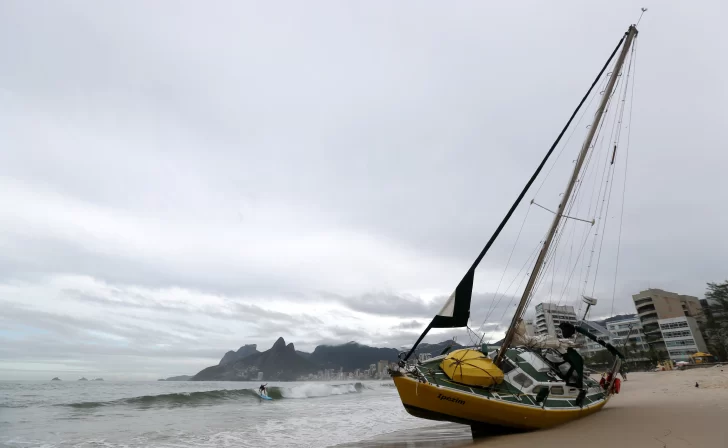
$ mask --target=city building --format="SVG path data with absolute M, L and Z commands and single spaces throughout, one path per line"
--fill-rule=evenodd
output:
M 686 316 L 663 319 L 658 320 L 659 325 L 664 345 L 671 360 L 675 362 L 680 361 L 689 361 L 690 355 L 699 352 L 708 352 L 707 347 L 699 328 L 695 318 Z
M 560 338 L 563 337 L 559 324 L 562 322 L 576 323 L 577 319 L 573 306 L 569 306 L 565 305 L 561 306 L 549 303 L 541 303 L 536 306 L 535 333 L 538 335 L 547 335 Z
M 534 336 L 538 333 L 536 333 L 535 323 L 533 319 L 527 319 L 523 322 L 525 322 L 526 335 L 529 336 Z
M 377 373 L 380 377 L 384 377 L 387 373 L 388 365 L 389 367 L 389 362 L 385 360 L 381 360 L 378 362 L 377 369 Z
M 584 328 L 585 326 L 589 333 L 593 335 L 598 339 L 602 340 L 607 343 L 611 343 L 612 339 L 612 336 L 607 328 L 596 322 L 590 321 L 581 321 L 581 327 Z M 605 348 L 596 342 L 579 334 L 576 341 L 579 346 L 577 350 L 584 356 L 591 356 L 598 351 L 605 350 Z
M 706 348 L 701 332 L 698 327 L 698 322 L 704 321 L 701 303 L 697 297 L 679 294 L 658 289 L 648 289 L 632 296 L 646 341 L 652 349 L 658 352 L 667 353 L 672 360 L 686 360 L 688 355 Z M 678 340 L 686 344 L 688 336 L 679 336 L 677 341 L 674 337 L 675 326 L 679 323 L 681 332 L 689 331 L 693 344 L 681 346 L 676 345 Z M 668 339 L 671 344 L 669 351 L 666 343 Z M 665 336 L 666 329 L 669 335 L 666 341 Z M 696 351 L 685 354 L 692 349 Z
M 632 316 L 621 320 L 608 322 L 606 327 L 611 335 L 611 343 L 616 347 L 626 346 L 641 351 L 646 351 L 649 349 L 640 319 L 636 316 Z M 629 339 L 626 343 L 625 341 L 629 334 Z
M 258 381 L 262 381 L 263 379 L 264 372 L 259 371 L 257 375 L 257 379 Z

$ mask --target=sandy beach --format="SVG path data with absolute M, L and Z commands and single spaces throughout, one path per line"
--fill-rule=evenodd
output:
M 533 446 L 546 447 L 582 446 L 591 448 L 636 447 L 667 447 L 672 448 L 693 447 L 728 447 L 728 366 L 680 371 L 637 373 L 630 373 L 619 394 L 612 398 L 606 407 L 598 414 L 548 430 L 482 439 L 475 442 L 470 446 L 495 447 L 512 447 Z

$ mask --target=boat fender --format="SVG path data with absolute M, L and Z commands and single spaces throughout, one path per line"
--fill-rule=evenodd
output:
M 614 382 L 613 389 L 615 394 L 619 394 L 621 386 L 621 380 L 618 378 L 616 378 Z

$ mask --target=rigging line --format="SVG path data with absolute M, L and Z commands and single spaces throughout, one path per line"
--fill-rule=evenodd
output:
M 602 132 L 607 121 L 609 114 L 611 111 L 612 101 L 617 90 L 617 89 L 621 84 L 621 80 L 618 74 L 612 73 L 612 76 L 616 76 L 618 77 L 615 88 L 610 96 L 608 101 L 605 106 L 604 117 L 598 126 L 598 130 L 592 145 L 593 152 L 599 152 L 603 146 L 603 138 Z M 592 201 L 591 199 L 589 210 L 587 215 L 591 216 L 592 211 L 591 208 L 591 204 L 601 196 L 601 183 L 604 179 L 603 176 L 599 183 L 600 187 L 596 196 L 593 196 L 594 192 L 592 192 Z M 596 168 L 602 166 L 598 162 Z M 596 209 L 595 207 L 594 213 L 596 213 Z M 595 172 L 600 171 L 596 169 Z
M 622 44 L 627 35 L 626 33 L 622 37 L 595 79 L 587 92 L 584 96 L 555 141 L 545 157 L 523 190 L 510 209 L 493 235 L 470 268 L 469 272 L 474 270 L 480 262 L 513 213 L 525 194 L 532 184 L 546 163 L 548 159 L 561 139 L 581 107 L 592 92 L 594 87 L 599 81 L 604 72 L 610 64 L 614 56 Z M 412 353 L 411 349 L 407 357 Z M 424 333 L 420 338 L 424 337 Z
M 516 247 L 519 240 L 527 219 L 530 213 L 531 207 L 529 206 L 527 210 L 526 214 L 520 228 L 515 242 L 510 253 L 502 275 L 500 279 L 495 293 L 494 298 L 498 295 L 501 285 L 511 261 L 513 255 Z M 488 316 L 494 303 L 494 301 L 491 301 L 491 306 L 486 314 Z M 479 332 L 481 330 L 483 325 L 485 324 L 485 319 L 482 324 L 478 328 Z
M 557 272 L 556 252 L 562 239 L 566 232 L 566 227 L 569 223 L 568 220 L 564 220 L 559 224 L 554 241 L 544 261 L 544 269 L 542 269 L 538 279 L 537 280 L 532 294 L 528 299 L 527 304 L 530 304 L 532 298 L 539 289 L 548 271 L 551 262 L 553 261 L 554 272 Z M 577 197 L 581 182 L 579 182 L 573 194 L 565 208 L 564 215 L 572 215 L 573 208 Z M 572 225 L 572 237 L 575 232 L 576 225 Z M 587 160 L 587 166 L 592 154 L 591 151 Z M 552 282 L 554 279 L 552 276 Z
M 525 313 L 537 292 L 541 286 L 545 277 L 551 262 L 554 259 L 557 246 L 562 234 L 563 227 L 567 221 L 563 221 L 557 231 L 555 241 L 549 249 L 543 263 L 543 269 L 541 269 L 534 283 L 534 285 L 529 296 L 526 300 L 526 304 L 523 309 L 523 311 L 519 319 L 521 319 Z
M 521 268 L 511 282 L 505 291 L 501 295 L 497 300 L 496 304 L 493 307 L 489 312 L 481 325 L 481 328 L 490 317 L 495 310 L 500 302 L 505 296 L 510 289 L 513 284 L 519 278 L 521 274 L 531 262 L 532 257 L 535 262 L 535 256 L 536 256 L 543 242 L 542 240 L 535 248 Z M 511 303 L 513 299 L 512 297 Z
M 598 224 L 594 234 L 595 238 L 592 247 L 590 259 L 587 266 L 586 279 L 581 292 L 582 296 L 585 293 L 587 285 L 589 281 L 596 245 L 596 238 L 598 234 L 599 226 Z M 605 112 L 605 119 L 602 120 L 599 126 L 598 134 L 600 136 L 609 113 L 611 110 L 612 99 L 615 97 L 612 93 L 606 106 L 608 108 Z M 605 173 L 602 169 L 602 177 L 599 183 L 598 195 L 592 197 L 592 202 L 597 201 L 601 196 Z M 594 151 L 598 151 L 597 146 L 601 149 L 604 145 L 598 145 L 596 142 L 593 147 Z M 594 210 L 594 213 L 597 213 L 597 205 Z M 591 215 L 591 204 L 590 206 L 589 213 Z M 599 137 L 597 137 L 597 142 L 599 141 Z M 617 80 L 618 84 L 621 80 Z
M 569 224 L 569 220 L 562 220 L 556 232 L 556 236 L 553 243 L 546 256 L 543 265 L 543 269 L 540 271 L 539 276 L 535 282 L 532 292 L 527 299 L 525 310 L 540 289 L 547 275 L 549 269 L 553 262 L 554 273 L 552 279 L 552 285 L 557 269 L 557 252 L 560 243 L 567 230 L 566 226 Z M 575 197 L 573 194 L 569 202 L 566 207 L 565 213 L 569 214 L 572 209 L 575 202 Z M 576 225 L 572 225 L 572 229 L 576 229 Z M 576 230 L 572 230 L 572 236 L 575 231 Z M 551 297 L 548 299 L 552 302 Z M 568 263 L 567 265 L 567 273 L 568 271 Z
M 553 272 L 552 272 L 550 288 L 549 293 L 549 303 L 553 305 L 553 287 L 556 275 L 556 263 L 554 263 L 553 266 Z M 574 227 L 576 226 L 571 226 Z
M 565 232 L 566 221 L 564 221 L 564 226 L 557 230 L 557 236 L 552 246 L 553 250 L 549 250 L 549 252 L 544 263 L 544 267 L 536 282 L 531 294 L 527 300 L 527 306 L 531 304 L 532 299 L 540 289 L 543 284 L 546 273 L 552 262 L 555 271 L 556 269 L 557 261 L 556 249 L 561 240 L 561 239 Z M 575 224 L 572 228 L 576 228 Z
M 567 220 L 565 220 L 560 224 L 560 228 L 558 229 L 556 239 L 549 252 L 543 265 L 547 268 L 549 263 L 554 256 L 555 251 L 558 246 L 563 234 L 564 227 L 566 224 Z M 577 184 L 575 191 L 565 208 L 565 215 L 573 215 L 572 211 L 577 198 L 581 187 L 582 182 L 580 180 Z M 543 269 L 537 280 L 537 284 L 531 295 L 527 300 L 527 304 L 531 302 L 531 300 L 535 293 L 540 287 L 547 269 Z M 590 162 L 594 151 L 590 151 L 584 169 L 588 170 L 590 166 Z M 597 140 L 601 134 L 601 127 L 604 124 L 600 124 L 600 131 L 597 135 Z M 612 94 L 606 108 L 608 108 L 611 102 Z M 594 148 L 595 144 L 591 146 Z
M 587 166 L 579 186 L 578 194 L 584 189 L 585 179 L 590 178 L 590 169 L 598 167 L 599 163 L 595 164 L 590 163 L 592 160 L 595 153 L 599 152 L 599 147 L 594 151 L 590 152 L 587 161 Z M 596 188 L 596 182 L 592 186 L 592 193 L 588 194 L 579 195 L 578 209 L 580 210 L 582 206 L 585 197 L 589 198 L 587 216 L 591 216 L 591 211 L 594 200 L 594 196 L 593 192 Z M 586 265 L 582 263 L 580 271 L 579 281 L 576 287 L 576 294 L 579 294 Z M 582 234 L 584 239 L 582 249 L 585 245 L 591 233 L 591 229 L 586 229 Z M 584 302 L 577 299 L 579 313 L 580 313 Z M 575 263 L 578 263 L 581 258 L 581 251 L 579 255 Z M 562 293 L 562 300 L 566 293 L 566 287 Z M 593 177 L 596 181 L 596 176 Z
M 567 282 L 562 291 L 562 299 L 566 292 L 566 291 L 577 266 L 579 266 L 579 261 L 588 240 L 590 236 L 590 232 L 585 232 L 581 247 L 577 255 L 577 259 L 575 260 L 574 267 L 571 272 L 567 280 Z M 580 281 L 581 283 L 581 278 Z
M 593 144 L 592 148 L 594 152 L 598 152 L 603 146 L 603 137 L 602 132 L 607 121 L 608 115 L 611 111 L 612 101 L 614 97 L 614 92 L 610 97 L 605 109 L 602 121 L 600 122 L 598 132 Z M 592 200 L 593 202 L 596 198 L 597 203 L 601 195 L 602 191 L 601 187 L 604 180 L 604 171 L 602 171 L 602 177 L 600 181 L 600 187 L 596 196 Z M 588 215 L 591 216 L 591 205 L 590 207 Z M 620 81 L 618 78 L 617 82 L 619 85 Z M 598 162 L 597 168 L 601 166 Z M 596 214 L 596 206 L 594 212 Z M 616 92 L 616 86 L 614 91 Z
M 602 227 L 601 239 L 598 252 L 592 292 L 593 297 L 598 278 L 601 254 L 602 253 L 608 218 L 608 213 L 611 201 L 611 197 L 614 184 L 614 180 L 616 169 L 613 164 L 608 165 L 611 172 L 611 182 L 608 175 L 607 181 L 609 184 L 608 195 L 605 191 L 606 201 L 606 208 L 604 211 L 604 219 Z M 615 112 L 614 123 L 613 125 L 617 127 L 616 132 L 614 128 L 612 132 L 614 136 L 614 149 L 615 153 L 612 157 L 613 161 L 618 145 L 618 139 L 620 134 L 621 124 L 623 119 L 627 93 L 629 86 L 629 71 L 631 68 L 631 57 L 630 62 L 623 87 L 622 92 L 622 99 L 621 103 Z
M 589 177 L 589 170 L 594 167 L 596 167 L 600 164 L 590 164 L 596 154 L 600 151 L 601 146 L 597 146 L 594 150 L 589 152 L 584 173 L 575 191 L 574 200 L 570 205 L 570 214 L 576 213 L 572 210 L 575 206 L 577 210 L 581 209 L 583 198 L 586 196 L 591 198 L 594 194 L 586 195 L 580 194 L 585 182 L 583 181 Z M 560 297 L 559 302 L 563 301 L 565 294 L 574 272 L 581 258 L 581 255 L 590 234 L 590 228 L 586 228 L 582 233 L 584 240 L 582 244 L 582 247 L 575 262 L 574 268 L 564 288 Z M 597 136 L 598 139 L 601 134 L 601 123 Z M 591 210 L 593 199 L 589 201 L 589 210 Z M 583 265 L 582 268 L 579 283 L 581 283 L 581 277 L 583 277 Z M 579 311 L 581 310 L 582 302 L 578 300 L 579 306 Z
M 606 232 L 608 217 L 608 211 L 610 206 L 615 174 L 616 170 L 613 164 L 606 165 L 608 190 L 605 185 L 604 198 L 600 209 L 601 233 L 601 237 L 598 250 L 594 278 L 591 295 L 594 296 L 598 279 L 598 274 L 600 265 L 600 261 Z M 615 114 L 611 133 L 610 137 L 614 136 L 616 141 L 616 136 L 621 125 L 621 119 L 623 115 L 626 95 L 628 86 L 628 79 L 621 85 L 623 98 L 620 105 L 619 103 L 615 109 Z M 606 199 L 606 210 L 603 204 Z M 607 151 L 607 156 L 609 159 L 609 151 Z M 617 147 L 615 142 L 615 152 Z M 617 132 L 614 131 L 616 127 Z M 602 222 L 602 215 L 604 218 Z M 610 142 L 613 140 L 610 138 Z
M 634 68 L 631 74 L 632 79 L 631 88 L 627 132 L 627 138 L 625 152 L 625 167 L 623 185 L 623 190 L 620 217 L 615 273 L 610 315 L 614 315 L 614 304 L 616 293 L 616 287 L 619 268 L 619 264 L 621 244 L 622 228 L 624 212 L 624 205 L 626 196 L 627 174 L 628 166 L 631 130 L 634 93 L 634 86 L 636 82 L 637 56 L 636 50 L 637 40 L 635 40 L 632 49 L 632 55 L 629 68 L 631 69 L 634 62 Z M 629 82 L 629 73 L 628 80 Z
M 517 275 L 512 281 L 507 290 L 503 294 L 499 300 L 500 301 L 516 280 L 520 277 L 520 280 L 516 288 L 516 291 L 519 291 L 525 280 L 529 277 L 530 273 L 528 273 L 521 277 L 520 274 L 531 262 L 531 257 L 535 261 L 538 253 L 544 242 L 546 237 L 544 234 L 544 237 L 536 247 L 531 255 Z M 512 296 L 505 307 L 499 322 L 503 320 L 507 311 L 508 311 L 511 305 L 516 297 Z
M 492 236 L 471 266 L 468 272 L 474 271 L 485 255 L 512 215 L 522 199 L 537 177 L 558 144 L 580 109 L 588 97 L 617 52 L 628 34 L 624 34 L 607 61 L 604 65 L 588 90 L 572 114 L 564 127 L 559 134 L 544 158 L 539 165 L 501 222 Z
M 610 183 L 608 195 L 605 191 L 607 198 L 606 208 L 604 214 L 607 215 L 604 220 L 598 252 L 593 285 L 591 294 L 593 298 L 598 278 L 598 274 L 600 265 L 600 260 L 604 242 L 604 238 L 606 233 L 606 228 L 608 216 L 608 212 L 611 201 L 611 197 L 614 181 L 613 183 L 615 171 L 612 167 L 611 172 L 611 178 L 612 182 Z
M 572 130 L 569 136 L 562 146 L 560 151 L 538 188 L 534 194 L 534 198 L 536 198 L 544 185 L 546 181 L 549 177 L 553 169 L 559 160 L 565 149 L 568 145 L 575 133 L 587 112 L 593 101 L 597 97 L 596 93 L 593 95 L 591 95 L 590 99 L 583 111 L 575 126 L 573 126 Z M 607 82 L 608 82 L 609 76 L 603 78 L 599 87 L 599 92 L 605 87 Z
M 574 200 L 570 205 L 569 214 L 579 215 L 583 196 L 579 194 L 583 183 L 580 179 L 579 185 L 578 185 L 574 194 Z M 568 272 L 573 254 L 574 243 L 576 240 L 575 236 L 576 232 L 576 226 L 572 226 L 572 231 L 568 240 L 571 241 L 569 256 L 566 265 L 566 272 Z M 563 290 L 556 306 L 560 306 L 564 296 Z M 587 160 L 587 168 L 593 152 L 590 152 L 589 158 Z M 582 233 L 589 233 L 589 228 L 586 228 Z M 567 288 L 570 281 L 570 276 L 565 287 Z M 578 259 L 574 263 L 578 263 Z
M 576 226 L 573 226 L 571 236 L 569 237 L 570 245 L 569 256 L 566 263 L 566 272 L 568 272 L 569 267 L 571 264 L 571 260 L 573 256 L 574 245 L 576 229 Z M 560 296 L 558 301 L 557 306 L 561 306 L 561 298 L 564 296 Z
M 625 33 L 620 39 L 617 45 L 583 97 L 545 156 L 504 217 L 486 244 L 472 264 L 470 268 L 463 277 L 456 288 L 454 293 L 461 292 L 466 292 L 467 296 L 465 302 L 469 308 L 470 302 L 472 298 L 472 292 L 475 270 L 484 257 L 507 223 L 525 195 L 541 171 L 575 117 L 595 86 L 599 81 L 602 75 L 629 34 Z M 404 357 L 404 362 L 411 356 L 418 345 L 433 326 L 435 318 L 426 328 Z M 468 315 L 471 310 L 467 309 Z

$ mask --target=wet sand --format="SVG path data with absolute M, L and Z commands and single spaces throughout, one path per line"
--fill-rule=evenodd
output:
M 728 366 L 677 371 L 628 374 L 628 381 L 623 382 L 620 394 L 614 396 L 603 410 L 597 414 L 552 429 L 520 434 L 482 439 L 469 446 L 486 447 L 519 447 L 532 445 L 542 448 L 572 446 L 582 446 L 592 448 L 637 447 L 668 447 L 672 448 L 697 447 L 723 448 L 728 446 Z
M 633 373 L 628 374 L 628 381 L 623 382 L 620 394 L 614 396 L 603 410 L 596 414 L 552 429 L 472 440 L 469 426 L 434 422 L 425 428 L 395 432 L 352 444 L 342 445 L 346 447 L 389 448 L 476 448 L 537 446 L 541 448 L 578 446 L 592 448 L 636 447 L 675 448 L 689 447 L 728 448 L 728 364 L 726 366 L 667 372 Z

